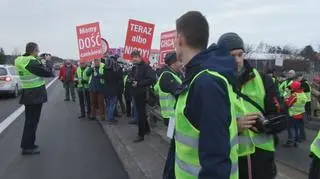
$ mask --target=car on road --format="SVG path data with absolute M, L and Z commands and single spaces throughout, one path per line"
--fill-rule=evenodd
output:
M 22 87 L 19 76 L 17 72 L 15 67 L 11 65 L 0 65 L 0 95 L 6 95 L 8 94 L 13 96 L 14 97 L 20 96 L 19 95 L 22 88 Z

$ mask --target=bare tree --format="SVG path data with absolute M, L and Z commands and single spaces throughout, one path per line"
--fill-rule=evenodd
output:
M 245 51 L 248 55 L 249 54 L 251 53 L 254 52 L 254 46 L 251 44 L 245 44 L 245 48 L 244 46 L 245 50 Z
M 0 54 L 3 54 L 4 56 L 5 53 L 3 49 L 3 48 L 0 47 Z
M 6 62 L 6 58 L 3 48 L 0 48 L 0 64 L 5 64 Z

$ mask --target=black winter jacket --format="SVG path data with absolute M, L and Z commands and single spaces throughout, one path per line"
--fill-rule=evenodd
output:
M 47 102 L 47 93 L 45 85 L 35 88 L 27 89 L 23 89 L 22 91 L 22 94 L 20 100 L 20 104 L 32 105 L 33 104 L 41 104 Z M 42 77 L 54 77 L 53 73 L 48 69 L 38 60 L 31 60 L 27 66 L 26 65 L 26 69 L 35 75 Z
M 129 85 L 130 87 L 130 92 L 132 96 L 138 95 L 147 92 L 149 87 L 153 85 L 156 81 L 156 74 L 149 65 L 144 62 L 142 62 L 140 63 L 135 65 L 132 70 L 129 74 L 128 79 L 128 81 L 126 85 Z M 132 83 L 133 81 L 137 81 L 138 85 L 136 87 L 132 87 Z

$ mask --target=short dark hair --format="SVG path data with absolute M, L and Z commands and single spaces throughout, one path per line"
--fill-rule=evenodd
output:
M 166 65 L 167 64 L 169 66 L 176 62 L 177 60 L 176 52 L 174 51 L 167 53 L 164 59 Z
M 188 46 L 198 49 L 206 49 L 208 44 L 209 34 L 209 25 L 205 17 L 200 12 L 196 11 L 189 11 L 176 20 L 176 27 L 177 33 L 181 33 L 185 38 Z
M 35 51 L 38 46 L 37 44 L 33 42 L 29 42 L 30 43 L 27 43 L 25 52 L 27 55 L 31 55 L 34 51 L 35 53 Z

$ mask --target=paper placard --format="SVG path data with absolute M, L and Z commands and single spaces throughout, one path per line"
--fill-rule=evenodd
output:
M 171 117 L 170 116 L 169 123 L 167 131 L 167 135 L 171 140 L 173 138 L 175 126 L 175 119 Z

